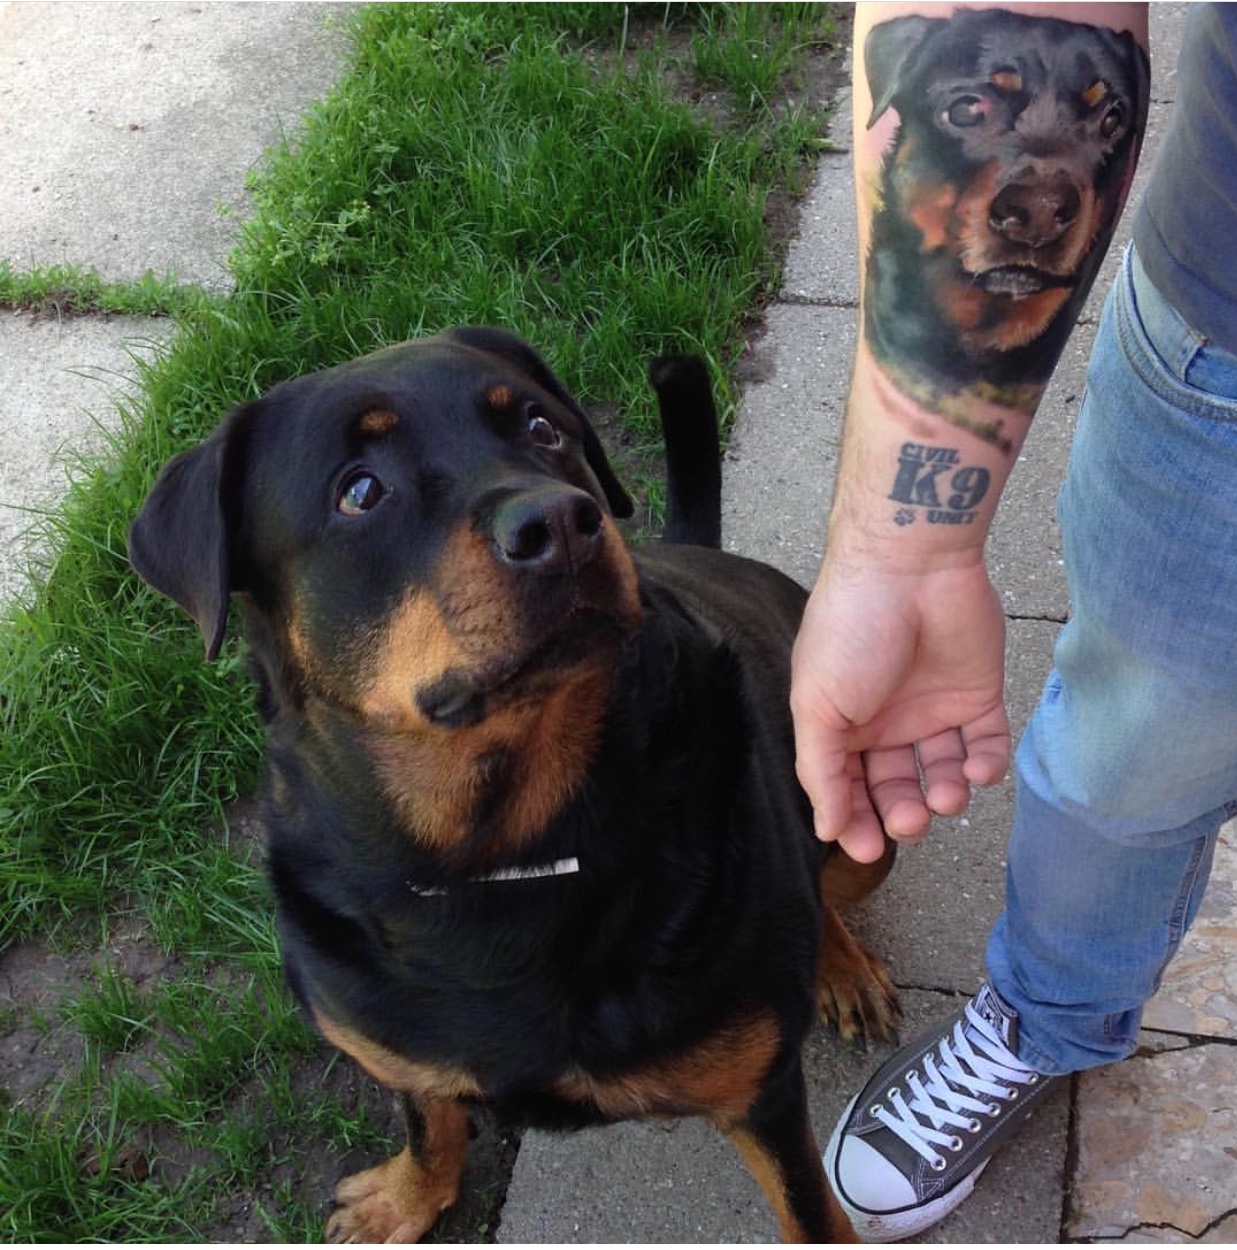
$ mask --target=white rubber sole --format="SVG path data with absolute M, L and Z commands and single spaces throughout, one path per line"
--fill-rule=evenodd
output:
M 872 1212 L 855 1206 L 848 1200 L 835 1175 L 836 1162 L 841 1143 L 843 1126 L 848 1120 L 857 1100 L 857 1094 L 839 1118 L 824 1154 L 824 1163 L 829 1183 L 852 1224 L 856 1234 L 864 1243 L 877 1244 L 895 1242 L 922 1232 L 939 1222 L 966 1200 L 990 1160 L 986 1160 L 947 1193 L 920 1206 L 884 1213 Z

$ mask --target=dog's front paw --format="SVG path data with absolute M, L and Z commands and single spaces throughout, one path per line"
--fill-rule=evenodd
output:
M 413 1160 L 409 1149 L 405 1150 L 384 1163 L 339 1181 L 334 1193 L 335 1208 L 325 1230 L 326 1241 L 338 1244 L 411 1243 L 419 1241 L 456 1197 L 455 1193 L 428 1193 L 423 1183 L 423 1176 Z
M 821 1015 L 844 1040 L 865 1047 L 871 1039 L 887 1041 L 895 1039 L 902 1019 L 898 993 L 883 961 L 869 951 L 851 935 L 833 908 L 825 905 L 821 955 L 817 978 L 817 1003 Z

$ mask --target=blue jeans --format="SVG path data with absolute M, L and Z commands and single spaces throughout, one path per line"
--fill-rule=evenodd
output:
M 1152 287 L 1131 249 L 1106 304 L 1091 359 L 1068 475 L 1058 502 L 1073 609 L 1056 647 L 1055 666 L 1017 752 L 1016 808 L 1008 859 L 1006 907 L 988 942 L 988 973 L 999 994 L 1021 1015 L 1020 1056 L 1043 1073 L 1059 1074 L 1125 1058 L 1135 1047 L 1141 1012 L 1198 909 L 1210 870 L 1219 826 L 1237 807 L 1237 357 L 1208 346 Z

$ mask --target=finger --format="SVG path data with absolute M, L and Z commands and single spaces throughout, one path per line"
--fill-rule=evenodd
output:
M 838 834 L 837 841 L 850 858 L 860 863 L 876 862 L 885 851 L 886 839 L 884 829 L 870 796 L 863 755 L 852 753 L 847 762 L 851 785 L 851 814 L 845 826 Z
M 923 773 L 924 789 L 927 805 L 934 813 L 945 816 L 956 816 L 965 811 L 970 799 L 970 785 L 963 769 L 967 755 L 961 732 L 955 728 L 922 740 L 917 747 L 919 763 Z
M 926 835 L 931 814 L 925 801 L 914 746 L 907 745 L 893 748 L 872 749 L 864 753 L 864 766 L 871 803 L 890 838 L 900 841 L 915 841 Z
M 987 786 L 999 782 L 1006 774 L 1010 765 L 1012 741 L 1006 710 L 1003 705 L 999 705 L 989 713 L 962 727 L 961 734 L 966 753 L 963 771 L 969 783 L 980 786 Z

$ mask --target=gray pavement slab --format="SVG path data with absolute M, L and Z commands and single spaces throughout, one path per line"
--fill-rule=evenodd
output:
M 229 285 L 225 263 L 246 208 L 246 175 L 272 145 L 294 132 L 306 109 L 332 86 L 343 55 L 342 4 L 150 3 L 0 3 L 0 257 L 19 271 L 64 264 L 96 271 L 106 280 L 137 280 L 147 272 L 214 289 Z M 7 313 L 0 316 L 0 603 L 27 586 L 26 569 L 44 551 L 24 538 L 65 488 L 64 461 L 99 443 L 99 432 L 116 427 L 116 396 L 133 387 L 130 356 L 167 337 L 170 327 L 154 320 L 108 317 L 53 318 Z
M 1177 1039 L 1150 1047 L 1124 1063 L 1082 1075 L 1079 1084 L 1078 1172 L 1067 1226 L 1070 1237 L 1080 1240 L 1232 1243 L 1237 1229 L 1237 1064 L 1231 1044 L 1190 1044 Z
M 823 156 L 800 212 L 800 231 L 789 247 L 778 302 L 856 308 L 859 296 L 858 237 L 850 135 L 850 110 L 848 105 L 836 114 L 828 132 L 837 150 Z
M 821 559 L 840 441 L 846 381 L 855 342 L 855 310 L 779 303 L 768 309 L 765 332 L 751 348 L 762 381 L 747 387 L 724 463 L 723 546 L 766 561 L 807 586 L 812 582 Z
M 138 279 L 147 271 L 216 289 L 230 285 L 224 262 L 245 209 L 245 174 L 331 85 L 344 44 L 337 26 L 341 5 L 245 3 L 0 4 L 0 139 L 4 176 L 0 181 L 0 255 L 19 269 L 66 263 L 96 270 L 106 279 Z
M 0 311 L 0 602 L 20 596 L 28 587 L 27 569 L 39 569 L 48 546 L 35 540 L 43 512 L 59 503 L 78 457 L 104 453 L 107 438 L 119 428 L 119 411 L 134 391 L 134 359 L 151 359 L 170 331 L 169 323 L 149 318 L 76 318 L 68 321 Z
M 1237 1044 L 1237 823 L 1231 822 L 1220 830 L 1211 878 L 1195 922 L 1182 941 L 1181 948 L 1166 973 L 1160 990 L 1148 1005 L 1143 1018 L 1143 1028 L 1181 1036 L 1207 1037 Z M 1230 1059 L 1237 1071 L 1237 1052 L 1233 1052 Z M 1237 1153 L 1237 1139 L 1232 1143 Z

